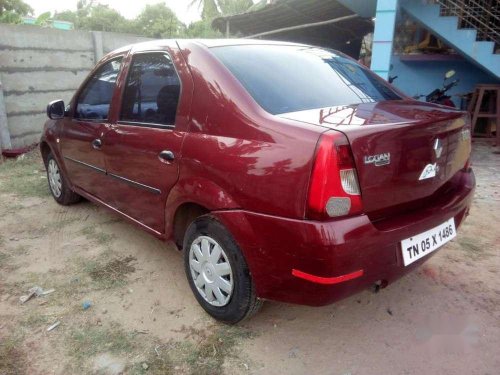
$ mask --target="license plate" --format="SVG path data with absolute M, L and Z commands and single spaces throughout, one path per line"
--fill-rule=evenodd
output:
M 452 239 L 456 236 L 454 218 L 452 218 L 447 221 L 431 229 L 404 240 L 401 242 L 404 265 L 407 266 L 412 263 L 434 251 Z

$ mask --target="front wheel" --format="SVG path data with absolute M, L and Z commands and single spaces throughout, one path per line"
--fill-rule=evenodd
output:
M 69 205 L 77 202 L 81 200 L 81 197 L 70 189 L 69 185 L 59 166 L 59 165 L 51 153 L 48 153 L 46 162 L 47 176 L 50 191 L 52 195 L 56 202 L 62 205 Z
M 191 288 L 199 304 L 214 318 L 229 324 L 234 324 L 255 314 L 262 304 L 261 300 L 257 299 L 249 270 L 245 260 L 238 246 L 227 229 L 211 216 L 207 215 L 198 218 L 190 224 L 185 235 L 184 246 L 184 259 L 185 271 Z

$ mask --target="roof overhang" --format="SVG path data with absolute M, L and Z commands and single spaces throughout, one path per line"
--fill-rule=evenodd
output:
M 368 18 L 362 18 L 336 0 L 278 0 L 270 4 L 259 7 L 253 7 L 246 13 L 216 18 L 212 23 L 213 27 L 224 33 L 228 30 L 233 34 L 238 34 L 243 37 L 253 37 L 310 44 L 336 49 L 358 58 L 362 37 L 373 30 L 373 22 Z

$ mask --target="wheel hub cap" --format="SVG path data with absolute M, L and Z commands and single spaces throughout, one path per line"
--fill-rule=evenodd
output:
M 62 182 L 60 172 L 57 164 L 54 159 L 50 159 L 50 160 L 48 164 L 48 173 L 49 185 L 51 190 L 55 197 L 60 197 L 62 190 Z
M 206 262 L 203 268 L 203 276 L 207 282 L 214 282 L 215 275 L 215 271 L 213 267 L 214 266 L 212 266 Z
M 233 278 L 231 266 L 225 252 L 219 244 L 213 239 L 207 236 L 200 236 L 194 240 L 189 250 L 189 260 L 191 275 L 198 292 L 209 304 L 220 307 L 228 304 L 231 298 L 233 290 Z

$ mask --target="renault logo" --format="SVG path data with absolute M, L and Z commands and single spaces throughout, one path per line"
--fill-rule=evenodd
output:
M 441 156 L 443 148 L 442 143 L 442 141 L 438 138 L 437 138 L 434 143 L 434 146 L 433 146 L 435 153 L 436 157 L 438 158 Z

